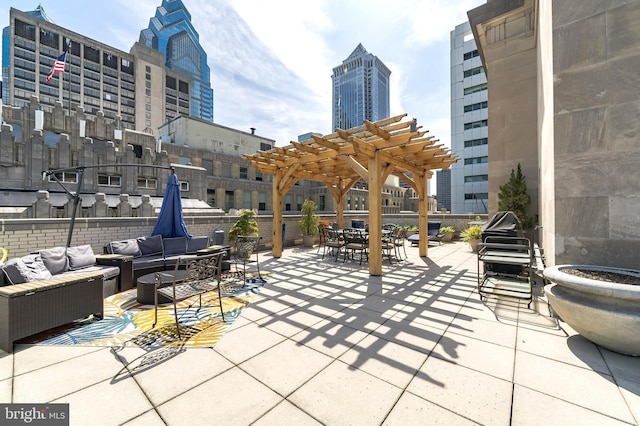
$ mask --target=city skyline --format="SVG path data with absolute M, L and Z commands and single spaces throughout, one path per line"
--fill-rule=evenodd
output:
M 326 134 L 331 132 L 331 69 L 343 61 L 360 42 L 391 69 L 390 115 L 406 113 L 445 145 L 450 147 L 450 32 L 457 25 L 467 20 L 467 11 L 486 2 L 482 0 L 459 0 L 452 6 L 447 1 L 430 1 L 400 0 L 391 7 L 389 2 L 379 1 L 338 2 L 334 0 L 312 2 L 278 1 L 269 3 L 269 7 L 260 7 L 261 3 L 253 1 L 228 1 L 182 0 L 192 16 L 192 21 L 208 56 L 214 95 L 215 123 L 248 132 L 254 126 L 257 134 L 275 140 L 278 146 L 286 145 L 300 134 L 315 132 Z M 128 52 L 160 5 L 162 0 L 142 0 L 133 3 L 122 0 L 92 4 L 90 8 L 78 0 L 64 1 L 45 1 L 40 2 L 48 15 L 57 25 Z M 10 0 L 0 10 L 0 26 L 7 26 L 10 6 L 25 11 L 34 10 L 39 3 Z

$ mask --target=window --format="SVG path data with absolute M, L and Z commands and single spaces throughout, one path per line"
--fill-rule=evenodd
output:
M 202 167 L 205 168 L 206 172 L 207 172 L 207 176 L 213 176 L 213 161 L 211 160 L 202 159 Z
M 464 72 L 464 76 L 465 78 L 484 73 L 484 68 L 482 67 L 477 67 L 472 69 L 466 70 Z
M 183 81 L 179 81 L 178 90 L 183 93 L 189 93 L 189 85 L 188 83 Z
M 240 179 L 248 179 L 248 168 L 246 167 L 240 167 Z
M 467 88 L 464 89 L 464 95 L 466 95 L 479 92 L 482 91 L 487 90 L 487 83 L 483 83 L 483 84 L 478 85 Z
M 55 176 L 60 182 L 65 183 L 77 183 L 78 179 L 77 173 L 75 172 L 59 172 L 54 174 Z M 50 175 L 49 176 L 49 181 L 51 182 L 55 182 L 54 176 Z
M 121 185 L 121 178 L 120 176 L 110 175 L 100 175 L 99 173 L 98 178 L 98 184 L 101 185 L 111 186 L 116 187 L 120 187 Z
M 244 191 L 243 194 L 243 209 L 251 209 L 251 193 L 247 191 Z
M 175 78 L 174 77 L 166 76 L 166 87 L 175 90 L 177 87 L 177 82 Z
M 155 189 L 157 188 L 157 179 L 139 178 L 138 179 L 138 188 Z
M 297 195 L 296 204 L 296 210 L 301 211 L 302 209 L 303 200 L 303 196 L 301 195 Z
M 258 206 L 258 210 L 266 210 L 266 193 L 262 192 L 261 191 L 258 195 L 259 201 Z
M 263 181 L 263 173 L 259 171 L 256 171 L 256 176 L 255 180 L 258 181 Z
M 486 127 L 488 124 L 488 120 L 479 120 L 481 121 L 477 121 L 469 123 L 465 123 L 464 126 L 464 130 L 467 130 L 475 128 Z
M 319 197 L 318 210 L 322 211 L 326 210 L 326 199 L 325 195 L 319 195 Z
M 464 180 L 466 184 L 467 183 L 474 182 L 488 181 L 488 175 L 486 174 L 482 175 L 475 175 L 465 176 Z
M 464 106 L 464 113 L 469 112 L 481 109 L 487 108 L 488 106 L 487 100 L 483 102 L 477 103 L 469 105 Z
M 476 146 L 487 145 L 488 143 L 488 138 L 478 138 L 480 139 L 476 139 L 465 141 L 464 144 L 465 148 Z
M 89 46 L 85 45 L 84 50 L 84 56 L 85 60 L 88 60 L 98 64 L 100 63 L 100 59 L 99 50 L 93 48 Z
M 192 158 L 190 157 L 183 156 L 179 156 L 178 159 L 178 163 L 184 165 L 188 165 L 192 164 Z
M 292 198 L 291 194 L 287 194 L 285 197 L 284 202 L 284 210 L 287 211 L 291 211 L 292 209 Z
M 267 151 L 271 149 L 272 149 L 272 145 L 267 143 L 261 142 L 260 145 L 260 150 L 263 151 Z
M 118 59 L 118 57 L 109 53 L 104 52 L 103 55 L 103 65 L 112 69 L 117 69 Z
M 488 193 L 465 193 L 465 200 L 488 199 Z
M 182 181 L 180 182 L 181 190 L 182 191 L 186 192 L 189 191 L 189 182 L 187 181 Z
M 150 66 L 146 65 L 148 66 L 145 66 L 145 71 L 148 73 L 152 72 L 151 71 L 151 70 Z
M 15 34 L 23 38 L 34 41 L 36 40 L 35 35 L 35 26 L 31 24 L 28 24 L 16 19 L 15 22 Z
M 482 156 L 484 157 L 477 157 L 465 158 L 465 165 L 469 165 L 478 164 L 488 163 L 488 157 L 486 156 Z
M 40 32 L 40 43 L 43 45 L 48 46 L 52 48 L 57 49 L 59 48 L 59 37 L 57 34 L 47 30 L 41 29 Z
M 465 53 L 463 57 L 465 61 L 466 60 L 471 59 L 475 57 L 479 56 L 479 52 L 477 49 L 466 53 Z

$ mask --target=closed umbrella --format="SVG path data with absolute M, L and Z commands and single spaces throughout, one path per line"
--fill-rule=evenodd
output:
M 177 237 L 181 237 L 192 238 L 188 232 L 184 221 L 182 208 L 181 197 L 180 184 L 176 175 L 173 172 L 169 177 L 166 187 L 161 208 L 151 235 L 160 235 L 164 238 Z

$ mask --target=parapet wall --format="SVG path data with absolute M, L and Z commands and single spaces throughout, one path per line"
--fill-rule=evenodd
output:
M 7 249 L 10 257 L 24 256 L 35 250 L 61 246 L 66 246 L 71 219 L 46 219 L 0 219 L 1 246 Z M 102 253 L 104 245 L 109 242 L 150 235 L 156 222 L 156 217 L 128 218 L 111 217 L 107 218 L 76 218 L 71 242 L 71 246 L 90 244 L 95 253 Z M 188 231 L 195 236 L 207 235 L 215 242 L 215 230 L 222 230 L 224 234 L 224 244 L 228 243 L 228 231 L 239 216 L 185 216 L 185 221 Z M 428 221 L 440 221 L 442 226 L 453 226 L 458 233 L 468 226 L 468 222 L 476 220 L 474 215 L 431 214 Z M 298 225 L 299 215 L 285 215 L 282 222 L 286 225 L 285 238 L 285 246 L 301 244 L 302 240 Z M 262 244 L 266 249 L 272 246 L 272 215 L 260 215 L 257 219 L 259 226 L 259 234 L 263 237 Z M 383 223 L 395 223 L 399 225 L 417 225 L 417 214 L 407 213 L 405 214 L 383 215 Z M 367 214 L 350 215 L 345 213 L 345 226 L 350 226 L 352 219 L 368 221 Z M 321 219 L 335 221 L 335 216 L 319 214 Z M 486 215 L 481 215 L 481 220 L 486 221 Z

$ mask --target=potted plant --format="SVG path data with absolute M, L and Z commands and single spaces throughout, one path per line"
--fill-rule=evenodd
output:
M 545 294 L 555 314 L 584 337 L 605 348 L 627 355 L 640 356 L 640 287 L 640 270 L 590 265 L 558 265 L 545 268 L 543 273 L 544 279 L 551 283 L 545 286 Z
M 319 233 L 318 224 L 319 218 L 315 213 L 317 210 L 317 205 L 312 199 L 306 199 L 303 203 L 301 213 L 301 218 L 299 222 L 299 226 L 302 233 L 304 247 L 312 247 L 315 240 L 315 236 Z
M 258 224 L 255 219 L 256 213 L 254 210 L 246 209 L 241 211 L 239 219 L 233 224 L 229 232 L 229 241 L 234 242 L 237 236 L 258 236 Z
M 444 242 L 451 242 L 453 238 L 455 231 L 454 227 L 448 226 L 443 226 L 445 227 L 441 227 L 439 231 L 442 236 L 441 241 Z
M 482 236 L 482 230 L 480 225 L 472 225 L 461 232 L 460 235 L 463 241 L 468 242 L 472 251 L 476 253 L 478 244 L 481 242 Z

